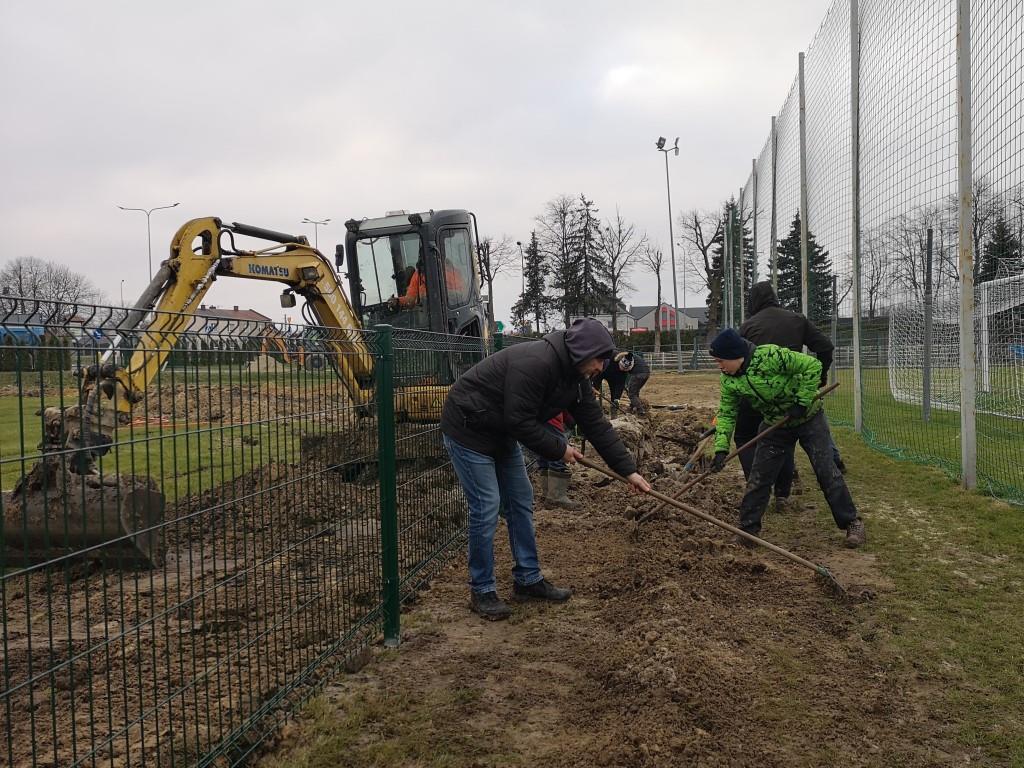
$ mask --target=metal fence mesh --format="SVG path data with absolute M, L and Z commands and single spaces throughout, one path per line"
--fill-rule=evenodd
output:
M 2 618 L 0 709 L 0 764 L 18 766 L 241 764 L 277 726 L 282 716 L 381 632 L 385 619 L 388 545 L 399 553 L 394 606 L 451 554 L 464 529 L 464 506 L 433 422 L 401 421 L 403 396 L 419 388 L 434 394 L 484 354 L 478 340 L 395 337 L 398 365 L 387 386 L 394 389 L 397 466 L 379 466 L 378 391 L 383 384 L 371 377 L 355 396 L 336 372 L 357 361 L 380 361 L 381 333 L 176 316 L 177 335 L 155 341 L 129 363 L 140 338 L 121 332 L 126 313 L 112 308 L 41 305 L 14 297 L 0 299 L 7 310 L 0 324 L 0 466 L 3 524 L 0 535 L 0 614 Z M 87 412 L 77 407 L 82 380 L 71 373 L 113 360 L 130 368 L 162 354 L 142 397 L 118 422 L 109 446 L 96 438 Z M 390 541 L 381 500 L 382 472 L 400 489 Z M 95 454 L 94 467 L 79 466 L 84 457 Z
M 957 48 L 958 4 L 970 20 L 972 202 L 968 212 L 974 257 L 975 303 L 977 469 L 978 483 L 1008 499 L 1024 501 L 1024 381 L 1024 260 L 1020 254 L 1024 230 L 1024 99 L 1024 6 L 1004 0 L 895 4 L 872 0 L 834 1 L 806 53 L 804 72 L 806 143 L 807 248 L 813 258 L 815 242 L 828 261 L 808 269 L 809 316 L 836 340 L 836 377 L 845 384 L 828 408 L 834 420 L 853 424 L 857 404 L 861 410 L 863 435 L 876 446 L 899 456 L 940 465 L 959 477 L 967 460 L 961 446 L 960 280 Z M 759 207 L 775 210 L 777 260 L 781 261 L 800 203 L 799 75 L 777 115 L 774 169 L 770 134 L 754 166 L 759 178 L 775 177 L 775 185 L 758 186 Z M 859 97 L 860 349 L 853 349 L 853 180 L 851 89 L 856 85 Z M 859 69 L 851 73 L 851 8 L 858 7 Z M 772 259 L 770 236 L 758 218 L 758 263 Z M 862 390 L 855 391 L 852 370 L 855 350 L 862 364 Z

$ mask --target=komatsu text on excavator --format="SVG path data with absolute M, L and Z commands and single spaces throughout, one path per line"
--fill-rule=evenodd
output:
M 190 316 L 218 278 L 239 278 L 283 282 L 282 307 L 294 307 L 296 294 L 306 299 L 303 311 L 307 323 L 324 330 L 319 345 L 354 405 L 368 414 L 374 387 L 374 361 L 360 331 L 384 322 L 398 328 L 485 338 L 489 324 L 481 298 L 479 265 L 475 257 L 475 216 L 464 209 L 415 213 L 395 212 L 378 219 L 348 220 L 345 245 L 337 245 L 334 265 L 303 237 L 211 217 L 190 220 L 175 233 L 167 260 L 117 329 L 118 336 L 99 362 L 83 371 L 79 405 L 44 411 L 43 459 L 22 478 L 4 505 L 4 540 L 8 548 L 36 560 L 50 560 L 56 555 L 52 531 L 62 531 L 75 548 L 92 547 L 99 556 L 112 540 L 121 548 L 116 557 L 156 563 L 161 557 L 160 524 L 165 500 L 152 478 L 99 476 L 96 459 L 108 452 L 118 427 L 129 423 L 132 412 L 190 324 Z M 402 380 L 413 386 L 395 388 L 395 414 L 407 421 L 436 421 L 459 361 L 443 359 Z M 335 267 L 345 270 L 352 302 L 347 298 Z M 127 366 L 117 365 L 115 352 L 131 352 Z

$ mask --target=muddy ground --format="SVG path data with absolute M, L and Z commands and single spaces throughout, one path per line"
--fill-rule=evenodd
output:
M 879 604 L 890 587 L 878 574 L 871 553 L 843 550 L 841 532 L 815 523 L 812 495 L 794 516 L 807 522 L 791 540 L 777 542 L 825 564 L 857 595 L 874 598 L 847 604 L 838 602 L 806 571 L 764 551 L 748 552 L 717 528 L 675 513 L 661 514 L 638 526 L 634 519 L 653 505 L 616 485 L 601 487 L 594 472 L 575 470 L 573 497 L 585 504 L 580 513 L 539 507 L 536 523 L 545 574 L 556 583 L 572 587 L 575 595 L 566 606 L 517 605 L 511 621 L 490 624 L 468 612 L 465 560 L 452 563 L 404 616 L 405 637 L 398 652 L 381 652 L 375 663 L 330 685 L 318 718 L 325 739 L 307 752 L 312 724 L 292 729 L 277 753 L 265 759 L 266 768 L 304 765 L 447 766 L 657 766 L 934 765 L 962 764 L 972 756 L 948 751 L 944 725 L 929 718 L 928 692 L 910 680 L 885 646 L 876 642 Z M 649 432 L 689 440 L 710 418 L 718 390 L 715 376 L 656 376 L 644 392 L 654 404 L 697 404 L 698 408 L 652 411 Z M 688 497 L 693 505 L 731 520 L 742 489 L 736 467 Z M 685 452 L 678 442 L 655 437 L 651 462 L 673 466 Z M 500 532 L 496 542 L 500 593 L 511 593 L 509 547 Z M 655 487 L 668 491 L 674 482 L 667 472 L 655 479 Z

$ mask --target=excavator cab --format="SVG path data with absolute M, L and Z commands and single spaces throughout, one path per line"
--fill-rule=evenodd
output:
M 347 276 L 354 308 L 365 329 L 383 323 L 399 328 L 484 338 L 488 327 L 480 290 L 480 273 L 475 257 L 475 216 L 466 210 L 443 210 L 419 213 L 394 212 L 377 219 L 350 220 L 346 222 Z

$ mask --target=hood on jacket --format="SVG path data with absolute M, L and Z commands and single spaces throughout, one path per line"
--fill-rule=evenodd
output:
M 780 306 L 779 301 L 770 281 L 762 281 L 753 285 L 751 289 L 748 301 L 748 315 L 751 316 L 768 307 Z
M 575 365 L 592 358 L 610 359 L 614 350 L 614 342 L 607 328 L 597 320 L 592 318 L 579 318 L 573 322 L 571 326 L 565 333 L 565 344 L 572 364 Z

